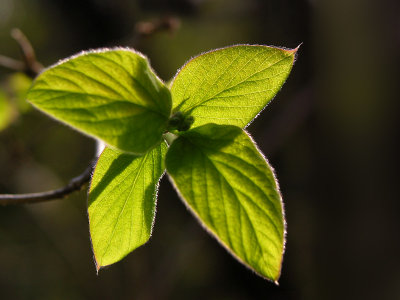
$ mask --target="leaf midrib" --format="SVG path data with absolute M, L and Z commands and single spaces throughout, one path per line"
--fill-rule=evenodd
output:
M 120 220 L 120 217 L 124 210 L 135 185 L 140 173 L 141 173 L 144 165 L 144 163 L 147 159 L 148 153 L 150 152 L 147 152 L 143 158 L 139 166 L 139 169 L 136 175 L 133 183 L 130 190 L 129 194 L 126 198 L 124 202 L 123 208 L 118 216 L 112 232 L 108 242 L 107 245 L 106 249 L 103 253 L 102 257 L 101 258 L 101 266 L 104 257 L 106 254 L 110 246 L 115 233 L 115 230 Z M 130 229 L 130 234 L 131 236 L 132 227 Z
M 219 175 L 225 182 L 226 184 L 231 190 L 234 194 L 239 205 L 245 212 L 256 236 L 258 245 L 261 249 L 261 253 L 263 252 L 261 246 L 257 231 L 254 228 L 254 226 L 249 216 L 246 208 L 239 199 L 236 192 L 242 193 L 241 191 L 237 191 L 234 187 L 230 185 L 228 181 L 219 169 L 204 151 L 189 139 L 185 139 L 196 148 L 209 162 L 215 169 Z M 251 197 L 244 195 L 246 198 L 250 199 L 252 203 L 262 211 L 267 217 L 275 230 L 275 235 L 280 236 L 281 235 L 280 231 L 277 227 L 277 225 L 270 216 L 258 203 L 251 200 Z M 275 245 L 276 249 L 280 249 L 279 245 L 269 238 L 270 241 Z M 227 229 L 228 237 L 228 241 L 232 248 L 232 242 L 230 242 L 230 235 Z M 272 256 L 274 255 L 270 252 L 266 251 Z M 268 200 L 268 196 L 261 190 L 265 195 Z M 264 256 L 263 258 L 264 262 L 266 263 Z M 276 208 L 272 203 L 272 207 Z M 235 168 L 238 172 L 242 173 L 241 172 Z
M 200 100 L 200 101 L 194 104 L 183 110 L 187 114 L 192 112 L 195 108 L 208 102 L 214 100 L 214 98 L 221 94 L 234 88 L 242 84 L 247 82 L 247 80 L 258 74 L 267 70 L 277 64 L 290 57 L 291 56 L 286 56 L 284 57 L 278 61 L 267 67 L 254 73 L 246 78 L 240 82 L 228 88 L 225 88 L 212 96 L 204 100 Z M 254 59 L 255 55 L 254 57 L 251 59 Z
M 58 90 L 52 89 L 36 88 L 31 91 L 33 92 L 37 91 L 48 92 L 48 91 L 60 93 L 64 93 L 67 95 L 61 95 L 54 97 L 48 98 L 44 100 L 40 101 L 40 103 L 36 104 L 33 102 L 34 105 L 42 106 L 42 104 L 55 99 L 64 97 L 68 98 L 68 94 L 77 95 L 85 97 L 95 97 L 89 101 L 96 102 L 96 97 L 99 98 L 112 101 L 112 102 L 105 104 L 112 104 L 121 102 L 136 106 L 143 109 L 143 110 L 147 110 L 162 116 L 164 117 L 168 117 L 170 116 L 166 115 L 159 111 L 153 109 L 142 104 L 130 101 L 126 99 L 120 99 L 112 98 L 108 96 L 88 93 L 84 92 L 75 92 L 56 89 Z M 54 109 L 54 107 L 44 106 L 43 109 Z M 90 105 L 89 109 L 93 107 L 91 106 Z M 61 109 L 66 109 L 64 108 L 58 108 Z

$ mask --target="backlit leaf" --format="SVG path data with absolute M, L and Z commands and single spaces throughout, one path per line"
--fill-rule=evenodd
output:
M 162 142 L 161 145 L 141 156 L 136 156 L 107 148 L 103 152 L 98 160 L 91 184 L 88 203 L 88 209 L 91 237 L 97 268 L 115 263 L 120 260 L 132 251 L 147 242 L 151 235 L 155 212 L 158 182 L 164 170 L 163 162 L 167 146 Z
M 287 78 L 293 65 L 297 49 L 292 50 L 263 46 L 239 45 L 211 51 L 201 55 L 191 60 L 178 72 L 173 81 L 171 89 L 174 111 L 180 111 L 184 114 L 193 116 L 195 120 L 192 128 L 208 123 L 235 125 L 242 128 L 249 124 L 277 93 Z
M 149 66 L 147 59 L 139 53 L 128 49 L 104 49 L 93 52 L 86 52 L 61 62 L 43 72 L 35 81 L 28 95 L 28 100 L 41 110 L 87 134 L 101 139 L 109 145 L 125 151 L 137 154 L 143 154 L 161 141 L 161 137 L 166 128 L 171 109 L 171 98 L 169 90 L 154 73 Z
M 0 89 L 0 131 L 8 127 L 12 120 L 12 116 L 13 112 L 12 108 L 5 94 Z
M 262 276 L 274 281 L 278 280 L 280 274 L 284 245 L 284 224 L 282 203 L 276 180 L 271 168 L 248 135 L 241 129 L 235 126 L 208 124 L 185 132 L 173 142 L 168 151 L 166 158 L 166 165 L 167 171 L 183 200 L 206 228 L 240 261 Z
M 13 100 L 14 100 L 18 108 L 18 112 L 25 113 L 32 109 L 32 107 L 26 100 L 26 96 L 29 89 L 32 83 L 32 79 L 23 73 L 13 73 L 8 80 L 8 85 L 11 91 Z

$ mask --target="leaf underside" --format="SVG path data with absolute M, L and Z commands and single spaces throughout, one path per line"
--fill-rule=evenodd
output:
M 171 90 L 173 105 L 173 111 L 180 111 L 186 115 L 192 115 L 195 119 L 192 128 L 209 123 L 213 123 L 225 125 L 234 125 L 243 128 L 249 124 L 277 93 L 285 81 L 290 72 L 293 65 L 297 49 L 292 50 L 263 46 L 239 45 L 211 51 L 201 55 L 191 60 L 178 72 L 173 81 Z
M 173 142 L 166 156 L 166 167 L 169 175 L 180 194 L 182 199 L 205 226 L 237 259 L 264 277 L 274 281 L 279 278 L 284 245 L 284 223 L 281 197 L 278 188 L 272 169 L 246 133 L 239 127 L 208 124 L 186 132 Z
M 35 81 L 28 95 L 29 101 L 41 110 L 87 134 L 101 139 L 109 145 L 127 152 L 142 154 L 160 142 L 162 134 L 165 130 L 171 109 L 171 98 L 169 90 L 152 71 L 146 58 L 130 49 L 118 49 L 110 50 L 106 49 L 98 51 L 84 53 L 62 62 L 44 71 Z
M 96 261 L 97 269 L 114 263 L 120 260 L 132 251 L 147 242 L 151 235 L 154 220 L 158 183 L 164 171 L 163 162 L 167 147 L 162 143 L 151 151 L 142 156 L 136 156 L 124 153 L 108 148 L 104 150 L 99 159 L 94 173 L 90 189 L 88 203 L 88 211 L 92 244 Z

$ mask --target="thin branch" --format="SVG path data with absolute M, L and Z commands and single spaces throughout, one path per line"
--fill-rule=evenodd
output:
M 48 201 L 58 199 L 64 198 L 68 196 L 72 193 L 80 190 L 89 182 L 93 168 L 93 163 L 91 163 L 89 167 L 80 175 L 71 179 L 67 185 L 61 188 L 44 192 L 23 194 L 0 194 L 0 205 L 6 206 L 4 205 L 26 204 L 30 204 Z
M 166 31 L 172 34 L 178 30 L 180 26 L 180 21 L 177 17 L 169 16 L 166 16 L 159 18 L 149 21 L 145 21 L 137 22 L 135 26 L 135 32 L 140 35 L 143 36 L 150 36 L 158 32 Z
M 22 61 L 16 60 L 12 58 L 0 55 L 0 66 L 7 68 L 13 71 L 24 72 L 28 77 L 34 78 L 38 75 L 43 68 L 42 64 L 39 63 L 36 59 L 35 53 L 33 48 L 27 37 L 23 34 L 21 30 L 17 29 L 12 29 L 11 34 L 12 38 L 16 41 L 19 47 L 22 54 Z
M 43 192 L 22 194 L 0 194 L 0 205 L 31 204 L 64 198 L 74 192 L 82 189 L 90 180 L 93 167 L 93 163 L 91 163 L 89 167 L 80 175 L 71 179 L 66 186 L 58 189 Z M 31 44 L 25 35 L 18 29 L 13 29 L 10 34 L 18 44 L 22 53 L 23 61 L 19 61 L 5 56 L 0 55 L 0 65 L 14 71 L 18 71 L 23 72 L 32 78 L 34 78 L 39 74 L 43 67 L 36 59 L 34 50 Z
M 0 194 L 0 205 L 31 204 L 54 200 L 64 198 L 74 192 L 82 189 L 90 180 L 93 167 L 93 163 L 91 163 L 89 167 L 80 175 L 70 180 L 67 185 L 59 189 L 36 193 L 20 194 Z M 18 29 L 13 29 L 10 34 L 18 44 L 22 53 L 23 61 L 18 61 L 8 57 L 0 56 L 0 65 L 14 71 L 22 71 L 29 76 L 35 78 L 44 67 L 36 60 L 35 52 L 31 44 L 25 35 Z M 149 36 L 157 32 L 165 30 L 173 33 L 175 31 L 179 28 L 179 19 L 172 17 L 166 17 L 150 22 L 141 22 L 137 24 L 136 29 L 137 37 L 142 37 Z
M 23 72 L 25 69 L 25 64 L 22 62 L 18 60 L 13 59 L 2 55 L 0 55 L 0 66 L 4 67 L 11 70 L 19 72 Z
M 134 29 L 133 34 L 129 41 L 124 41 L 135 47 L 139 47 L 139 45 L 144 38 L 148 38 L 157 33 L 162 32 L 167 32 L 172 35 L 179 29 L 180 25 L 180 19 L 176 17 L 167 15 L 162 17 L 156 18 L 152 20 L 146 21 L 140 21 L 136 23 Z
M 18 44 L 22 53 L 22 55 L 25 65 L 25 73 L 29 76 L 34 77 L 38 75 L 43 68 L 43 67 L 36 59 L 35 51 L 34 50 L 31 44 L 27 38 L 22 32 L 22 31 L 16 28 L 15 28 L 11 30 L 11 35 Z

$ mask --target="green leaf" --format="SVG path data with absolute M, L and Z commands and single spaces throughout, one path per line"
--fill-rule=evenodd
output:
M 160 142 L 162 135 L 166 128 L 171 109 L 171 98 L 169 90 L 154 73 L 149 66 L 147 59 L 139 53 L 128 49 L 117 49 L 111 50 L 105 49 L 93 52 L 85 52 L 62 62 L 44 71 L 35 81 L 28 95 L 28 99 L 39 109 L 87 134 L 101 139 L 109 145 L 125 151 L 137 154 L 142 154 Z
M 293 65 L 297 49 L 289 50 L 264 46 L 239 45 L 211 51 L 201 55 L 189 61 L 175 76 L 171 89 L 174 111 L 180 111 L 184 114 L 194 116 L 195 120 L 192 128 L 209 123 L 238 126 L 242 128 L 249 124 L 254 118 L 278 92 L 288 76 Z
M 15 73 L 10 76 L 10 77 L 8 81 L 8 84 L 12 93 L 13 99 L 18 107 L 18 111 L 22 113 L 25 113 L 29 111 L 32 107 L 26 100 L 27 91 L 28 91 L 32 83 L 32 79 L 23 73 Z
M 271 167 L 256 147 L 250 137 L 241 129 L 235 126 L 208 124 L 185 132 L 171 144 L 166 156 L 166 163 L 167 171 L 183 200 L 206 228 L 240 261 L 262 276 L 275 281 L 279 278 L 284 247 L 284 223 L 282 203 L 277 183 Z
M 107 148 L 103 152 L 98 160 L 91 184 L 88 202 L 88 209 L 91 237 L 96 264 L 98 270 L 102 267 L 119 261 L 133 250 L 147 242 L 151 235 L 154 219 L 158 185 L 159 180 L 164 171 L 163 162 L 167 147 L 162 143 L 157 147 L 142 156 L 136 156 Z
M 0 89 L 0 131 L 8 127 L 8 126 L 11 122 L 13 118 L 13 111 L 11 106 L 5 94 Z

